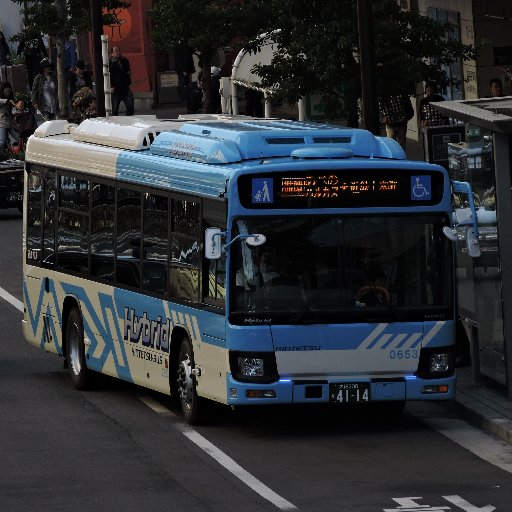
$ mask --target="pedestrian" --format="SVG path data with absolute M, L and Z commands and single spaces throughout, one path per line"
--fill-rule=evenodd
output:
M 185 44 L 182 44 L 175 49 L 175 70 L 178 76 L 178 94 L 182 100 L 188 100 L 191 91 L 192 77 L 195 72 L 195 66 L 193 58 L 193 49 L 189 46 Z
M 32 88 L 31 97 L 32 103 L 35 108 L 39 110 L 45 121 L 55 119 L 58 110 L 57 99 L 57 86 L 56 77 L 53 71 L 53 67 L 48 59 L 43 59 L 40 63 L 40 73 L 35 76 Z
M 0 66 L 7 66 L 11 65 L 11 52 L 4 35 L 0 30 Z
M 400 95 L 390 96 L 379 101 L 379 107 L 381 122 L 386 126 L 386 136 L 397 141 L 405 151 L 406 145 L 407 122 L 414 116 L 414 110 L 409 96 L 405 94 L 398 94 Z
M 70 82 L 69 86 L 70 92 L 70 98 L 73 98 L 74 94 L 80 89 L 84 87 L 88 88 L 93 89 L 92 74 L 88 71 L 87 71 L 85 62 L 82 60 L 78 60 L 75 67 L 72 71 L 70 78 Z
M 434 107 L 429 103 L 434 102 L 439 102 L 444 101 L 444 97 L 437 93 L 437 87 L 435 83 L 431 82 L 427 82 L 425 86 L 425 96 L 420 100 L 419 107 L 419 114 L 420 124 L 422 127 L 435 126 L 442 126 L 448 124 L 448 119 L 444 116 Z
M 96 117 L 96 100 L 94 92 L 90 87 L 83 87 L 76 91 L 71 100 L 71 102 L 73 109 L 73 113 L 69 120 L 71 122 L 79 124 L 82 121 L 87 118 Z M 91 115 L 92 109 L 94 110 L 94 115 Z
M 500 97 L 504 96 L 503 92 L 503 88 L 501 80 L 498 78 L 495 78 L 491 79 L 489 84 L 490 90 L 490 96 L 493 97 Z
M 0 85 L 0 150 L 5 150 L 9 142 L 9 135 L 15 140 L 18 138 L 16 133 L 12 126 L 12 111 L 16 104 L 13 93 L 11 84 L 7 82 L 2 82 Z
M 39 71 L 39 65 L 42 59 L 48 59 L 48 53 L 44 44 L 42 37 L 35 32 L 34 29 L 28 29 L 25 33 L 18 47 L 17 52 L 18 56 L 23 56 L 28 77 L 29 88 L 32 88 L 34 79 Z
M 76 40 L 75 36 L 71 35 L 68 39 L 65 44 L 64 50 L 65 50 L 64 56 L 65 70 L 66 74 L 70 75 L 74 70 L 77 64 L 78 60 L 76 45 L 75 40 Z
M 87 119 L 95 117 L 97 117 L 96 106 L 96 99 L 95 95 L 90 95 L 85 98 L 83 108 L 83 119 Z
M 131 72 L 129 60 L 122 55 L 119 47 L 113 46 L 109 63 L 111 87 L 112 109 L 112 115 L 117 116 L 121 101 L 124 103 L 126 110 L 126 115 L 130 116 L 134 114 L 134 99 L 133 94 L 130 88 L 131 82 Z
M 32 135 L 37 127 L 37 122 L 35 118 L 34 107 L 33 107 L 29 98 L 25 92 L 14 94 L 15 101 L 15 105 L 12 110 L 12 114 L 11 125 L 16 132 L 20 140 L 25 141 L 31 135 Z M 18 144 L 19 149 L 21 149 L 22 145 Z

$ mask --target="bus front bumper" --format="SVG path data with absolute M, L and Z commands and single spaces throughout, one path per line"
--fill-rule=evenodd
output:
M 227 404 L 234 405 L 293 404 L 318 403 L 340 403 L 344 400 L 334 399 L 333 390 L 344 389 L 350 390 L 343 392 L 342 397 L 349 403 L 370 403 L 390 401 L 426 400 L 430 401 L 441 400 L 451 400 L 455 397 L 456 376 L 439 379 L 424 379 L 412 376 L 396 379 L 360 379 L 356 382 L 352 379 L 308 380 L 294 380 L 290 378 L 283 378 L 273 383 L 267 384 L 237 382 L 229 373 L 227 379 Z M 368 394 L 363 393 L 365 389 L 369 390 Z M 360 393 L 356 390 L 360 386 Z

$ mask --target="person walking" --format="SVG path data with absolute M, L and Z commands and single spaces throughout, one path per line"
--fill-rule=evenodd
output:
M 91 73 L 86 70 L 86 66 L 84 60 L 78 60 L 75 67 L 70 76 L 70 98 L 72 98 L 77 91 L 82 88 L 85 87 L 93 89 L 93 85 Z
M 45 121 L 55 119 L 58 110 L 57 99 L 57 83 L 55 74 L 53 72 L 53 67 L 48 59 L 43 59 L 40 64 L 40 73 L 35 76 L 32 88 L 31 97 L 32 103 L 35 108 L 39 110 Z
M 386 136 L 397 141 L 405 151 L 406 145 L 407 122 L 414 116 L 414 110 L 409 96 L 405 94 L 400 94 L 379 100 L 379 107 L 381 122 L 386 126 Z
M 419 114 L 420 124 L 422 127 L 435 126 L 443 126 L 448 124 L 448 119 L 430 104 L 432 102 L 439 102 L 444 101 L 444 97 L 437 93 L 437 87 L 435 83 L 431 82 L 427 82 L 425 86 L 425 96 L 420 100 L 419 107 Z
M 134 97 L 130 88 L 131 82 L 131 72 L 129 60 L 122 55 L 119 47 L 113 46 L 109 65 L 111 86 L 112 108 L 112 115 L 117 117 L 120 103 L 123 102 L 126 109 L 126 115 L 130 116 L 134 115 Z
M 39 71 L 39 64 L 42 58 L 44 59 L 48 59 L 48 53 L 41 36 L 39 35 L 34 35 L 34 31 L 30 31 L 25 34 L 18 47 L 17 52 L 18 56 L 23 55 L 25 61 L 25 65 L 28 76 L 28 84 L 30 88 L 32 88 L 34 79 Z
M 9 135 L 15 140 L 18 138 L 16 132 L 12 126 L 12 111 L 16 106 L 11 84 L 7 82 L 0 83 L 0 151 L 4 151 L 6 149 L 9 142 Z

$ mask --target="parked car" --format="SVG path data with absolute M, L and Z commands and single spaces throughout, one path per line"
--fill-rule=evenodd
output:
M 23 198 L 24 162 L 17 160 L 7 160 L 0 163 L 0 208 L 17 208 L 22 212 Z

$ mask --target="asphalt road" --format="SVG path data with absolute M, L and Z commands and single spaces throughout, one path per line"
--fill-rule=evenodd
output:
M 401 418 L 392 420 L 383 410 L 367 411 L 325 408 L 265 409 L 233 412 L 222 407 L 213 407 L 211 425 L 193 429 L 185 425 L 179 411 L 164 396 L 105 377 L 94 392 L 78 392 L 71 387 L 59 356 L 46 354 L 24 342 L 21 327 L 21 312 L 4 298 L 9 294 L 22 300 L 21 217 L 16 209 L 0 211 L 0 363 L 0 511 L 98 511 L 119 512 L 169 510 L 174 512 L 213 511 L 266 511 L 285 510 L 354 512 L 427 511 L 510 512 L 512 499 L 512 446 L 502 444 L 464 424 L 456 415 L 450 404 L 410 404 Z M 471 451 L 478 447 L 480 458 Z

